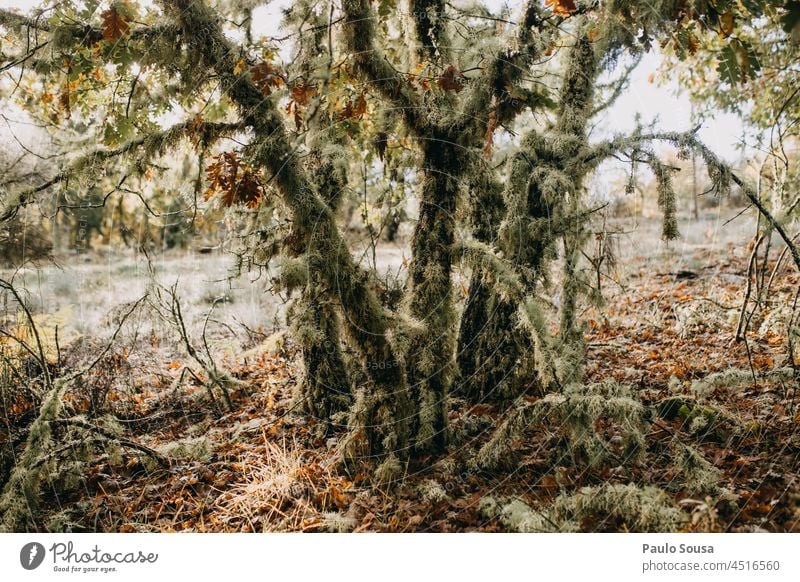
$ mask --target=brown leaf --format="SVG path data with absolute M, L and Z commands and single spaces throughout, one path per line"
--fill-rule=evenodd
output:
M 699 47 L 699 42 L 697 38 L 694 34 L 690 32 L 687 37 L 687 49 L 690 55 L 695 55 Z
M 578 10 L 574 0 L 546 0 L 545 4 L 553 9 L 554 14 L 561 16 L 569 16 Z
M 204 126 L 205 128 L 205 121 L 201 113 L 197 113 L 192 119 L 189 126 L 190 130 L 188 136 L 190 140 L 196 147 L 200 145 L 205 136 Z
M 421 61 L 407 76 L 409 82 L 418 84 L 424 91 L 430 91 L 431 87 L 430 80 L 422 74 L 430 63 L 427 61 Z
M 70 119 L 71 115 L 70 94 L 70 86 L 68 82 L 63 85 L 58 97 L 58 101 L 60 108 L 64 111 L 66 119 Z
M 271 63 L 265 61 L 252 67 L 250 70 L 253 81 L 265 97 L 271 94 L 273 89 L 280 87 L 283 83 L 283 79 L 278 69 Z
M 294 85 L 291 90 L 292 97 L 286 106 L 286 114 L 293 116 L 297 130 L 301 128 L 303 119 L 301 107 L 307 106 L 312 98 L 316 95 L 317 91 L 316 86 L 307 84 L 304 82 L 299 82 Z
M 340 112 L 339 117 L 342 120 L 361 118 L 366 113 L 367 107 L 367 103 L 365 93 L 362 92 L 355 100 L 349 100 L 342 111 Z
M 102 22 L 102 34 L 104 39 L 109 42 L 117 41 L 129 31 L 129 25 L 119 13 L 114 5 L 101 14 Z
M 219 195 L 222 205 L 228 207 L 238 203 L 253 208 L 257 207 L 264 195 L 264 189 L 256 172 L 241 160 L 237 152 L 225 152 L 215 157 L 214 161 L 206 168 L 206 174 L 210 184 L 204 195 L 206 201 L 214 196 Z
M 490 112 L 488 120 L 487 127 L 484 137 L 484 144 L 483 153 L 486 160 L 491 159 L 493 150 L 493 136 L 498 124 L 496 111 L 494 110 Z
M 730 36 L 733 32 L 734 28 L 734 16 L 732 12 L 726 12 L 720 16 L 720 31 L 722 36 L 726 38 Z
M 458 93 L 463 89 L 466 82 L 466 79 L 462 73 L 453 65 L 449 65 L 438 79 L 437 83 L 440 88 L 445 91 L 454 91 Z
M 317 94 L 317 87 L 313 85 L 302 82 L 294 85 L 292 88 L 291 92 L 293 100 L 302 106 L 307 106 L 312 98 Z

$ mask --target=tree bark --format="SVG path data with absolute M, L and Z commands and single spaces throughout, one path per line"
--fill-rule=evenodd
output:
M 447 405 L 453 374 L 454 334 L 455 319 L 452 285 L 452 249 L 454 240 L 456 201 L 458 193 L 458 180 L 453 176 L 459 172 L 459 161 L 453 141 L 446 136 L 434 136 L 423 145 L 423 180 L 418 221 L 413 235 L 409 306 L 411 315 L 424 324 L 424 332 L 415 336 L 407 356 L 409 385 L 417 407 L 416 421 L 414 426 L 415 446 L 422 450 L 441 450 L 447 442 Z

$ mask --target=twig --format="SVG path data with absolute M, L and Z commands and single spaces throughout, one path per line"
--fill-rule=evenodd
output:
M 96 425 L 91 424 L 83 420 L 75 418 L 69 418 L 67 419 L 55 419 L 50 421 L 50 425 L 65 426 L 74 426 L 97 434 L 109 440 L 115 441 L 124 447 L 140 451 L 150 456 L 162 466 L 170 466 L 171 462 L 168 458 L 162 455 L 153 449 L 143 444 L 120 437 L 112 432 Z

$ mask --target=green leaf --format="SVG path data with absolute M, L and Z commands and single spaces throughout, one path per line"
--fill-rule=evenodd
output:
M 104 143 L 109 146 L 117 145 L 129 139 L 133 134 L 135 128 L 133 122 L 129 119 L 125 117 L 120 117 L 114 122 L 107 122 L 104 131 Z
M 743 71 L 745 78 L 753 78 L 760 72 L 761 68 L 760 60 L 750 43 L 742 42 L 741 47 L 744 57 L 743 62 L 745 66 L 745 70 Z
M 718 61 L 717 70 L 720 76 L 720 80 L 724 83 L 728 83 L 732 86 L 736 85 L 738 81 L 740 72 L 737 56 L 732 46 L 728 45 L 723 49 Z

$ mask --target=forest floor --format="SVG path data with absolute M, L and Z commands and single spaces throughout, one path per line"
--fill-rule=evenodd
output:
M 752 223 L 725 225 L 725 218 L 713 215 L 687 227 L 682 240 L 667 246 L 660 241 L 655 221 L 620 221 L 615 270 L 602 280 L 605 306 L 587 310 L 587 381 L 613 380 L 631 386 L 643 403 L 657 411 L 645 437 L 646 452 L 640 463 L 588 467 L 564 458 L 563 436 L 546 428 L 531 428 L 516 445 L 513 465 L 494 471 L 477 470 L 470 462 L 505 412 L 489 404 L 468 406 L 455 395 L 450 418 L 455 444 L 446 458 L 419 459 L 391 491 L 368 486 L 366 474 L 350 473 L 338 463 L 337 446 L 345 433 L 344 428 L 323 434 L 314 421 L 298 414 L 294 394 L 301 375 L 298 354 L 278 323 L 284 302 L 263 291 L 243 290 L 215 313 L 209 336 L 220 362 L 241 384 L 231 393 L 232 409 L 210 401 L 202 384 L 180 376 L 193 363 L 177 341 L 139 315 L 106 356 L 65 399 L 70 413 L 99 418 L 100 412 L 117 416 L 124 437 L 169 457 L 170 465 L 158 466 L 139 450 L 124 446 L 121 455 L 99 451 L 89 460 L 75 458 L 78 473 L 46 490 L 37 520 L 38 528 L 62 531 L 436 531 L 508 531 L 510 523 L 480 510 L 482 498 L 520 499 L 533 508 L 548 508 L 559 495 L 580 492 L 582 487 L 614 483 L 658 486 L 685 515 L 682 531 L 800 531 L 800 414 L 797 381 L 780 372 L 798 362 L 789 362 L 786 325 L 800 278 L 786 259 L 776 272 L 769 293 L 753 311 L 745 341 L 735 341 L 747 275 Z M 675 442 L 691 445 L 719 471 L 719 493 L 703 495 L 688 492 L 675 477 Z M 85 329 L 90 318 L 98 328 L 115 319 L 106 305 L 69 332 L 56 365 L 68 371 L 104 346 L 104 340 Z M 13 428 L 29 424 L 35 412 L 34 401 L 3 402 L 6 421 L 0 439 L 25 440 Z M 133 299 L 141 290 L 108 273 L 131 266 L 101 267 L 101 282 L 88 284 L 120 302 Z M 66 287 L 61 292 L 45 284 L 51 318 L 77 301 Z M 627 527 L 611 514 L 595 516 L 580 527 L 589 531 L 618 531 Z M 192 287 L 192 330 L 197 330 L 207 291 L 199 284 Z M 205 273 L 224 272 L 220 259 L 204 257 L 197 268 Z M 703 386 L 703 380 L 728 371 L 736 380 Z M 402 261 L 402 251 L 386 249 L 391 264 Z M 772 253 L 766 272 L 768 278 L 778 253 Z M 214 287 L 211 297 L 230 292 Z

